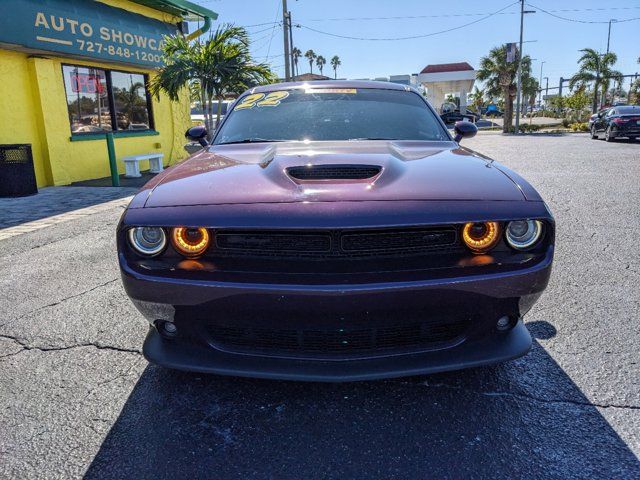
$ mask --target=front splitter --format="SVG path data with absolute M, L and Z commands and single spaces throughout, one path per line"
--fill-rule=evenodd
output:
M 503 362 L 525 355 L 531 347 L 532 338 L 520 319 L 515 327 L 504 333 L 497 332 L 480 339 L 465 341 L 451 348 L 415 354 L 341 361 L 301 360 L 252 355 L 227 353 L 214 348 L 181 341 L 164 339 L 152 326 L 144 343 L 143 351 L 145 358 L 151 362 L 168 368 L 189 371 L 234 376 L 301 381 L 340 382 L 370 380 L 437 373 Z

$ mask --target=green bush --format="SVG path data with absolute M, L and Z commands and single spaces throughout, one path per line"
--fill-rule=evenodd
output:
M 520 130 L 523 132 L 532 132 L 540 130 L 540 126 L 539 125 L 531 124 L 526 124 L 526 123 L 520 125 Z
M 589 131 L 588 124 L 589 123 L 583 122 L 577 122 L 570 125 L 571 130 L 575 132 L 585 132 Z

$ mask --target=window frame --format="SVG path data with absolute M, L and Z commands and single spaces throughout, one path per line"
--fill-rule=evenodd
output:
M 68 120 L 72 139 L 75 137 L 88 137 L 110 133 L 115 135 L 139 133 L 144 135 L 150 132 L 155 132 L 155 122 L 152 101 L 148 86 L 148 79 L 149 75 L 146 73 L 116 69 L 112 69 L 93 65 L 86 65 L 67 63 L 62 62 L 61 65 L 62 78 L 65 92 L 65 102 L 67 106 L 67 118 L 69 107 L 66 88 L 65 67 L 94 69 L 104 71 L 109 102 L 110 117 L 112 130 L 103 132 L 73 132 L 69 117 Z M 149 128 L 142 130 L 126 130 L 118 128 L 114 92 L 113 93 L 111 73 L 113 72 L 137 75 L 142 75 L 144 80 L 146 105 L 149 119 Z

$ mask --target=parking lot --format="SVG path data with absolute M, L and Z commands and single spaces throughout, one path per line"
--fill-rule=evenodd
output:
M 297 383 L 220 377 L 170 371 L 149 365 L 139 353 L 148 326 L 126 297 L 120 282 L 115 252 L 114 231 L 125 203 L 113 200 L 107 206 L 0 237 L 0 477 L 7 478 L 263 478 L 288 479 L 341 478 L 640 478 L 640 254 L 640 142 L 604 143 L 582 134 L 514 136 L 485 132 L 462 144 L 492 157 L 518 171 L 540 191 L 557 219 L 557 255 L 549 288 L 525 320 L 535 340 L 530 355 L 507 364 L 437 375 L 348 384 Z M 0 222 L 8 210 L 15 216 L 17 200 L 0 199 Z

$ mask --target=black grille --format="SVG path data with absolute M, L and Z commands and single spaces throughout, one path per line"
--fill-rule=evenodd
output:
M 213 344 L 225 350 L 274 356 L 291 354 L 303 357 L 370 356 L 378 354 L 385 355 L 393 352 L 404 353 L 433 348 L 450 343 L 463 335 L 469 323 L 468 319 L 437 321 L 370 328 L 294 329 L 278 329 L 208 325 L 208 333 Z
M 348 251 L 403 251 L 408 249 L 421 248 L 429 248 L 452 245 L 456 242 L 456 231 L 452 229 L 435 230 L 431 229 L 429 230 L 405 230 L 384 232 L 362 233 L 346 233 L 341 236 L 343 250 Z
M 342 258 L 357 256 L 376 255 L 396 255 L 419 254 L 432 251 L 449 250 L 458 246 L 457 230 L 452 227 L 430 227 L 432 228 L 375 230 L 329 230 L 316 232 L 300 231 L 228 231 L 222 230 L 215 233 L 217 254 L 239 255 L 302 256 L 314 256 Z
M 359 180 L 372 178 L 380 173 L 382 167 L 374 165 L 342 164 L 329 164 L 323 165 L 300 166 L 287 168 L 288 175 L 298 180 Z
M 257 232 L 253 233 L 241 232 L 230 232 L 216 234 L 216 244 L 218 248 L 222 249 L 253 252 L 297 252 L 326 253 L 330 251 L 331 245 L 331 237 L 328 233 L 321 234 L 293 233 Z

